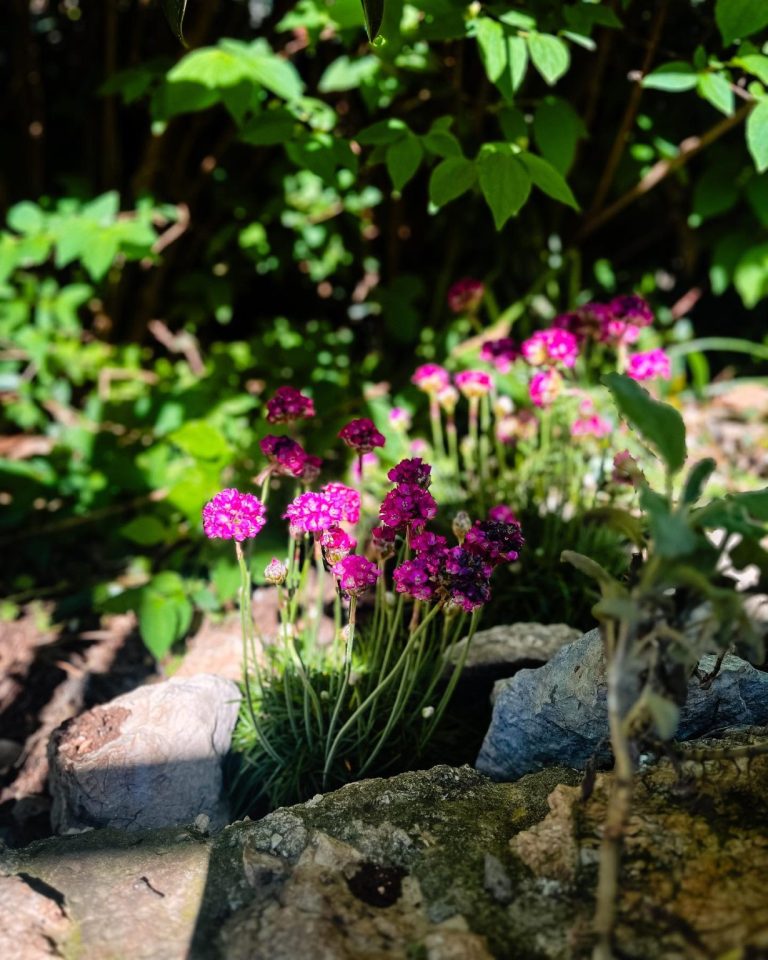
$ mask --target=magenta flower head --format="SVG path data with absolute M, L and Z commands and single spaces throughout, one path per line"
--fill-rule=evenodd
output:
M 637 381 L 641 381 L 659 378 L 666 379 L 671 378 L 671 364 L 669 358 L 663 349 L 657 348 L 650 351 L 630 355 L 626 372 L 629 377 Z
M 519 523 L 517 517 L 512 508 L 504 504 L 499 504 L 488 510 L 488 519 L 495 522 L 508 524 L 511 523 Z
M 386 474 L 390 482 L 397 483 L 415 484 L 426 489 L 431 483 L 431 465 L 423 462 L 421 457 L 402 460 Z
M 482 302 L 485 292 L 485 286 L 481 281 L 467 277 L 455 282 L 449 289 L 447 295 L 447 302 L 450 310 L 455 314 L 468 313 L 475 313 Z
M 436 587 L 433 577 L 433 572 L 429 567 L 426 557 L 418 557 L 410 561 L 406 561 L 394 569 L 393 574 L 394 587 L 396 591 L 419 600 L 429 601 L 436 596 Z
M 529 385 L 529 395 L 533 404 L 541 408 L 546 408 L 553 404 L 563 389 L 563 379 L 555 368 L 549 368 L 533 375 Z
M 256 537 L 266 524 L 266 509 L 259 499 L 250 494 L 240 492 L 233 488 L 227 488 L 216 494 L 203 508 L 203 523 L 205 535 L 209 538 L 233 539 L 239 542 Z
M 344 520 L 352 524 L 359 522 L 361 502 L 361 497 L 358 491 L 339 482 L 332 482 L 322 488 L 322 492 L 339 512 Z
M 569 331 L 555 327 L 536 332 L 521 344 L 522 353 L 527 362 L 534 366 L 550 365 L 559 363 L 566 367 L 570 368 L 574 366 L 578 353 L 579 346 L 577 337 Z
M 411 382 L 424 392 L 430 394 L 436 394 L 442 389 L 450 384 L 450 376 L 446 370 L 441 366 L 432 363 L 428 363 L 420 366 L 415 370 L 411 378 Z
M 350 421 L 338 434 L 346 445 L 360 454 L 370 453 L 375 447 L 382 447 L 386 444 L 385 438 L 377 429 L 371 420 L 367 418 L 361 418 Z
M 485 341 L 481 346 L 480 359 L 492 364 L 502 373 L 507 373 L 516 359 L 520 354 L 513 339 L 507 337 L 503 338 Z
M 653 311 L 645 299 L 636 294 L 615 297 L 608 305 L 615 318 L 631 323 L 641 328 L 649 326 L 653 323 L 654 317 Z
M 570 430 L 572 437 L 584 437 L 591 436 L 599 439 L 610 435 L 612 427 L 609 421 L 597 414 L 593 414 L 577 419 L 572 424 Z
M 324 531 L 320 537 L 320 543 L 325 557 L 328 563 L 333 565 L 339 562 L 350 554 L 356 546 L 357 541 L 340 528 L 335 527 Z
M 472 529 L 467 533 L 464 543 L 465 550 L 472 554 L 483 558 L 487 563 L 495 565 L 516 560 L 524 543 L 520 525 L 517 521 L 507 522 L 488 520 L 486 521 L 476 521 Z
M 307 456 L 301 445 L 291 438 L 286 436 L 267 435 L 260 442 L 260 448 L 279 473 L 296 477 L 301 477 L 305 467 Z
M 571 312 L 557 316 L 553 322 L 555 328 L 566 330 L 575 335 L 579 340 L 590 339 L 596 340 L 601 339 L 605 325 L 615 318 L 609 306 L 594 301 L 578 308 Z
M 429 492 L 416 484 L 408 483 L 401 483 L 386 495 L 380 507 L 379 516 L 383 525 L 397 530 L 405 528 L 410 528 L 417 531 L 423 529 L 424 525 L 437 514 L 437 503 Z
M 484 371 L 476 370 L 468 370 L 457 373 L 454 378 L 456 385 L 464 396 L 468 398 L 472 398 L 485 396 L 489 394 L 493 385 L 493 381 L 490 375 Z
M 291 386 L 280 386 L 272 397 L 267 402 L 267 420 L 271 423 L 291 422 L 303 418 L 309 418 L 315 415 L 313 400 Z
M 628 484 L 637 487 L 640 483 L 645 481 L 645 477 L 636 459 L 632 456 L 628 450 L 624 450 L 615 454 L 613 461 L 613 466 L 612 479 L 614 483 L 621 484 Z
M 319 533 L 339 525 L 344 519 L 344 512 L 338 501 L 330 499 L 326 494 L 309 491 L 299 495 L 289 504 L 283 517 L 289 520 L 291 531 L 293 535 L 304 533 Z
M 457 546 L 447 552 L 445 562 L 444 587 L 449 599 L 467 612 L 471 612 L 486 603 L 490 598 L 490 578 L 493 567 L 481 556 L 471 553 L 463 547 Z
M 332 566 L 332 572 L 337 581 L 342 592 L 348 597 L 359 597 L 370 587 L 375 585 L 381 572 L 374 563 L 359 555 L 349 555 Z

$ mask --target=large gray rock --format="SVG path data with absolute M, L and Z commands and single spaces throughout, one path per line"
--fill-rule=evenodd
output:
M 511 783 L 495 783 L 468 768 L 438 768 L 354 784 L 303 804 L 276 811 L 258 822 L 235 823 L 211 839 L 180 828 L 138 833 L 106 830 L 44 841 L 5 856 L 5 871 L 38 882 L 61 900 L 73 927 L 54 938 L 59 955 L 84 960 L 308 960 L 578 960 L 589 955 L 597 853 L 612 776 L 599 774 L 591 799 L 583 804 L 575 772 L 552 768 Z M 666 761 L 646 770 L 635 797 L 623 862 L 617 938 L 626 958 L 688 960 L 692 957 L 763 956 L 768 943 L 768 846 L 764 802 L 768 784 L 768 755 L 737 763 L 709 764 L 693 790 L 681 795 L 677 773 Z M 767 730 L 730 735 L 715 746 L 743 744 L 768 736 Z
M 492 721 L 476 762 L 477 769 L 497 780 L 514 780 L 526 774 L 556 764 L 564 764 L 581 770 L 597 752 L 607 758 L 608 727 L 603 649 L 599 631 L 593 630 L 565 647 L 542 668 L 519 671 L 513 678 L 499 681 L 494 688 Z M 708 689 L 702 689 L 697 678 L 691 680 L 676 738 L 686 740 L 731 726 L 768 724 L 768 675 L 736 656 L 726 656 L 718 675 Z M 713 669 L 716 658 L 708 655 L 699 662 L 699 669 L 705 673 Z
M 50 738 L 49 749 L 53 828 L 62 834 L 95 827 L 114 827 L 131 830 L 191 823 L 200 815 L 206 815 L 215 828 L 227 822 L 227 806 L 222 797 L 222 760 L 229 748 L 241 697 L 235 683 L 217 676 L 201 675 L 189 678 L 176 678 L 139 688 L 91 710 L 60 726 Z
M 500 676 L 510 675 L 523 667 L 529 667 L 537 663 L 545 663 L 566 644 L 575 640 L 581 635 L 580 631 L 565 624 L 542 624 L 534 622 L 520 622 L 507 625 L 501 625 L 477 632 L 473 637 L 464 667 L 465 674 L 476 674 Z M 463 638 L 455 647 L 451 656 L 451 664 L 458 662 L 464 654 L 467 638 Z

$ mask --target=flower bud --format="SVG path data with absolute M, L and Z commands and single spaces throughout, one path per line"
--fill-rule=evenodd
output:
M 430 718 L 435 714 L 435 707 L 430 705 L 423 708 L 421 712 L 422 719 L 428 719 Z
M 465 538 L 470 529 L 472 529 L 472 521 L 469 515 L 464 511 L 460 511 L 455 516 L 453 520 L 452 527 L 453 532 L 457 539 L 459 544 L 463 544 Z
M 286 564 L 274 557 L 266 567 L 264 571 L 264 578 L 267 583 L 275 585 L 281 585 L 285 582 L 287 575 L 287 569 Z

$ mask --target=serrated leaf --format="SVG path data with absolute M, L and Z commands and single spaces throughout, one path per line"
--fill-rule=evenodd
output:
M 547 161 L 542 158 L 527 152 L 520 153 L 520 159 L 525 166 L 534 184 L 547 195 L 577 210 L 579 206 L 568 184 L 558 171 Z
M 717 0 L 715 8 L 715 17 L 725 45 L 727 45 L 738 39 L 745 39 L 768 25 L 768 4 L 763 0 Z
M 723 74 L 708 72 L 700 75 L 698 83 L 698 93 L 716 109 L 728 116 L 734 112 L 735 96 L 728 80 Z
M 441 207 L 460 196 L 472 187 L 477 179 L 477 170 L 474 162 L 463 157 L 448 157 L 435 167 L 430 178 L 429 187 L 430 201 L 437 206 Z
M 621 414 L 628 422 L 659 454 L 671 473 L 678 472 L 684 464 L 686 456 L 686 439 L 685 428 L 681 415 L 673 407 L 652 398 L 648 392 L 635 381 L 624 375 L 613 373 L 604 376 L 604 381 L 610 391 Z
M 161 0 L 161 6 L 168 22 L 176 37 L 183 42 L 183 22 L 187 0 Z
M 548 34 L 531 33 L 526 39 L 532 63 L 547 83 L 552 87 L 567 72 L 570 62 L 570 55 L 567 45 L 558 37 Z
M 400 192 L 417 171 L 423 157 L 423 149 L 420 139 L 410 134 L 404 138 L 392 144 L 387 148 L 386 157 L 386 166 L 395 190 Z
M 642 87 L 670 92 L 679 92 L 696 88 L 699 81 L 699 76 L 690 63 L 683 61 L 676 61 L 665 64 L 642 79 Z
M 746 139 L 748 148 L 755 164 L 756 169 L 761 173 L 768 170 L 768 100 L 763 100 L 757 104 L 750 113 L 746 123 Z
M 530 193 L 532 182 L 528 171 L 507 145 L 485 145 L 476 161 L 480 186 L 484 196 L 492 212 L 496 229 L 500 230 L 509 218 L 515 215 L 525 203 Z

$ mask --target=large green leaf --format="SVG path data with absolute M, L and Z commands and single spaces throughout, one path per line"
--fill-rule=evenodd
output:
M 734 112 L 735 97 L 729 81 L 725 75 L 711 72 L 701 74 L 698 83 L 698 93 L 716 109 L 728 116 Z
M 362 0 L 366 29 L 370 41 L 374 41 L 380 30 L 384 15 L 384 0 Z
M 675 61 L 663 65 L 643 78 L 642 85 L 647 88 L 671 92 L 679 92 L 696 88 L 699 81 L 699 76 L 691 64 L 683 61 Z
M 646 515 L 655 553 L 660 556 L 671 559 L 688 555 L 697 548 L 697 539 L 686 518 L 683 514 L 671 512 L 666 498 L 647 487 L 642 487 L 640 493 L 640 504 Z
M 534 66 L 548 84 L 553 85 L 563 76 L 568 69 L 570 62 L 570 55 L 567 45 L 558 37 L 548 34 L 531 33 L 527 38 L 528 49 Z
M 485 144 L 477 158 L 477 165 L 480 187 L 493 215 L 496 229 L 500 230 L 509 218 L 515 215 L 525 203 L 530 193 L 532 182 L 531 177 L 525 167 L 507 144 Z
M 764 0 L 717 0 L 715 11 L 716 20 L 725 44 L 729 44 L 738 39 L 744 40 L 768 25 L 768 3 Z
M 183 21 L 187 0 L 161 0 L 162 8 L 170 26 L 177 38 L 183 41 Z
M 439 207 L 444 205 L 461 195 L 472 187 L 477 179 L 477 170 L 474 162 L 463 157 L 450 157 L 445 159 L 435 167 L 430 178 L 429 193 L 431 202 Z
M 527 170 L 534 184 L 545 193 L 555 199 L 577 210 L 579 206 L 569 186 L 561 174 L 547 161 L 542 158 L 527 152 L 522 152 L 519 157 Z
M 408 135 L 392 144 L 387 148 L 386 157 L 386 166 L 394 187 L 399 193 L 416 172 L 421 162 L 424 152 L 420 139 L 409 133 Z
M 761 173 L 768 170 L 768 100 L 763 100 L 751 111 L 746 124 L 746 138 L 748 148 L 757 169 Z
M 542 100 L 535 112 L 533 122 L 533 132 L 540 152 L 564 177 L 570 168 L 574 158 L 578 140 L 585 135 L 586 131 L 582 119 L 569 103 L 562 99 L 551 96 Z
M 624 375 L 612 373 L 603 378 L 611 393 L 621 414 L 628 422 L 659 454 L 671 473 L 679 471 L 684 464 L 686 456 L 686 440 L 685 427 L 680 413 L 669 405 L 653 399 L 648 392 L 635 381 Z

